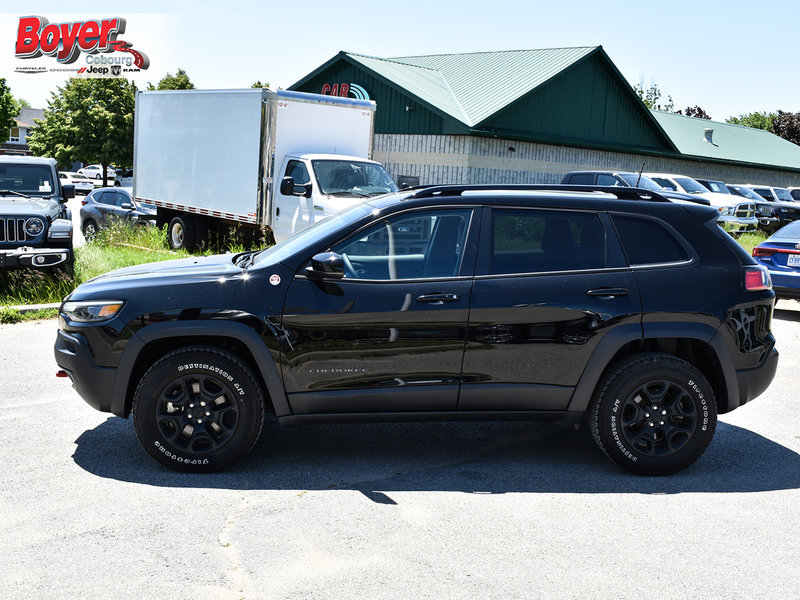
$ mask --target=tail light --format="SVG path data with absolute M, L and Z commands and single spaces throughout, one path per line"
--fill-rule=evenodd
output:
M 744 277 L 745 289 L 748 291 L 760 291 L 772 289 L 772 284 L 769 272 L 765 268 L 758 266 L 749 266 L 744 268 Z
M 88 200 L 86 199 L 82 199 L 81 201 L 81 205 L 84 206 L 86 206 L 88 204 Z
M 752 254 L 753 257 L 770 257 L 774 255 L 777 250 L 773 248 L 761 247 L 758 246 L 753 249 Z

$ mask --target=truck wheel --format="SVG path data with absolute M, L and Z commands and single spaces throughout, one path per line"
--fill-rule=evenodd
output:
M 208 472 L 223 469 L 247 454 L 255 444 L 262 428 L 265 406 L 263 394 L 250 368 L 229 352 L 212 347 L 191 346 L 176 350 L 159 359 L 143 376 L 136 390 L 133 401 L 133 419 L 137 437 L 150 455 L 164 465 L 178 471 L 193 472 Z
M 196 242 L 194 221 L 188 217 L 180 215 L 175 217 L 170 221 L 168 238 L 170 247 L 174 250 L 183 249 L 192 250 Z
M 712 388 L 700 371 L 687 362 L 671 355 L 656 353 L 648 353 L 631 356 L 613 365 L 601 381 L 589 410 L 589 423 L 592 434 L 600 449 L 614 462 L 633 473 L 644 475 L 666 475 L 680 471 L 695 462 L 707 448 L 714 434 L 717 418 L 716 404 Z

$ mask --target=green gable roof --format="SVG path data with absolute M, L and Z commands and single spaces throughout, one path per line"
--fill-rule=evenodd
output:
M 388 59 L 396 63 L 419 69 L 428 69 L 440 73 L 447 86 L 449 94 L 436 94 L 432 100 L 433 104 L 472 127 L 477 125 L 560 73 L 579 60 L 597 50 L 597 46 L 596 47 L 564 48 L 403 57 Z M 449 110 L 452 100 L 456 101 L 463 116 Z M 418 95 L 418 90 L 408 89 L 413 93 Z
M 759 166 L 764 165 L 800 170 L 800 147 L 767 131 L 748 127 L 653 110 L 652 114 L 673 141 L 682 155 L 729 162 L 745 163 Z M 705 129 L 713 129 L 712 143 L 705 140 Z

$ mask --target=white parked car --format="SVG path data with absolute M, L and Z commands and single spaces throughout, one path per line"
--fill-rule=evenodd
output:
M 74 172 L 59 172 L 59 177 L 61 180 L 62 184 L 68 184 L 70 183 L 74 185 L 76 193 L 89 194 L 94 188 L 94 184 L 92 180 L 87 177 Z
M 777 187 L 760 185 L 746 184 L 746 186 L 767 200 L 771 201 L 792 202 L 796 201 L 789 189 L 781 187 Z
M 116 187 L 133 187 L 133 169 L 126 169 L 117 174 L 113 185 Z
M 78 174 L 83 175 L 91 179 L 102 179 L 102 165 L 96 164 L 88 165 L 78 170 Z M 107 167 L 106 171 L 108 180 L 114 180 L 116 176 L 116 172 L 111 167 Z
M 718 222 L 725 230 L 731 233 L 747 233 L 756 231 L 759 223 L 756 213 L 757 209 L 756 203 L 728 193 L 713 192 L 691 177 L 675 174 L 653 173 L 644 173 L 658 184 L 666 189 L 706 198 L 719 211 L 720 215 Z

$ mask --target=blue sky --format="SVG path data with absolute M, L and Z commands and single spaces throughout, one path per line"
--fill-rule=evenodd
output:
M 657 84 L 664 93 L 672 96 L 676 109 L 699 105 L 717 121 L 748 112 L 782 110 L 800 113 L 800 45 L 794 32 L 800 19 L 800 3 L 766 0 L 761 2 L 719 1 L 672 2 L 520 1 L 490 2 L 458 1 L 346 2 L 307 0 L 288 2 L 213 2 L 177 0 L 143 1 L 136 3 L 103 0 L 96 13 L 87 12 L 85 3 L 75 3 L 76 12 L 69 12 L 69 2 L 30 0 L 22 12 L 0 15 L 0 39 L 9 40 L 0 56 L 0 77 L 5 77 L 15 96 L 25 98 L 35 107 L 45 107 L 51 92 L 65 80 L 56 74 L 22 76 L 13 72 L 17 66 L 34 62 L 15 59 L 13 45 L 20 16 L 40 15 L 55 23 L 86 18 L 126 17 L 128 23 L 125 39 L 150 56 L 151 68 L 137 79 L 137 84 L 156 83 L 165 73 L 184 68 L 198 88 L 247 87 L 257 79 L 286 88 L 342 50 L 382 57 L 556 47 L 601 45 L 629 83 Z

